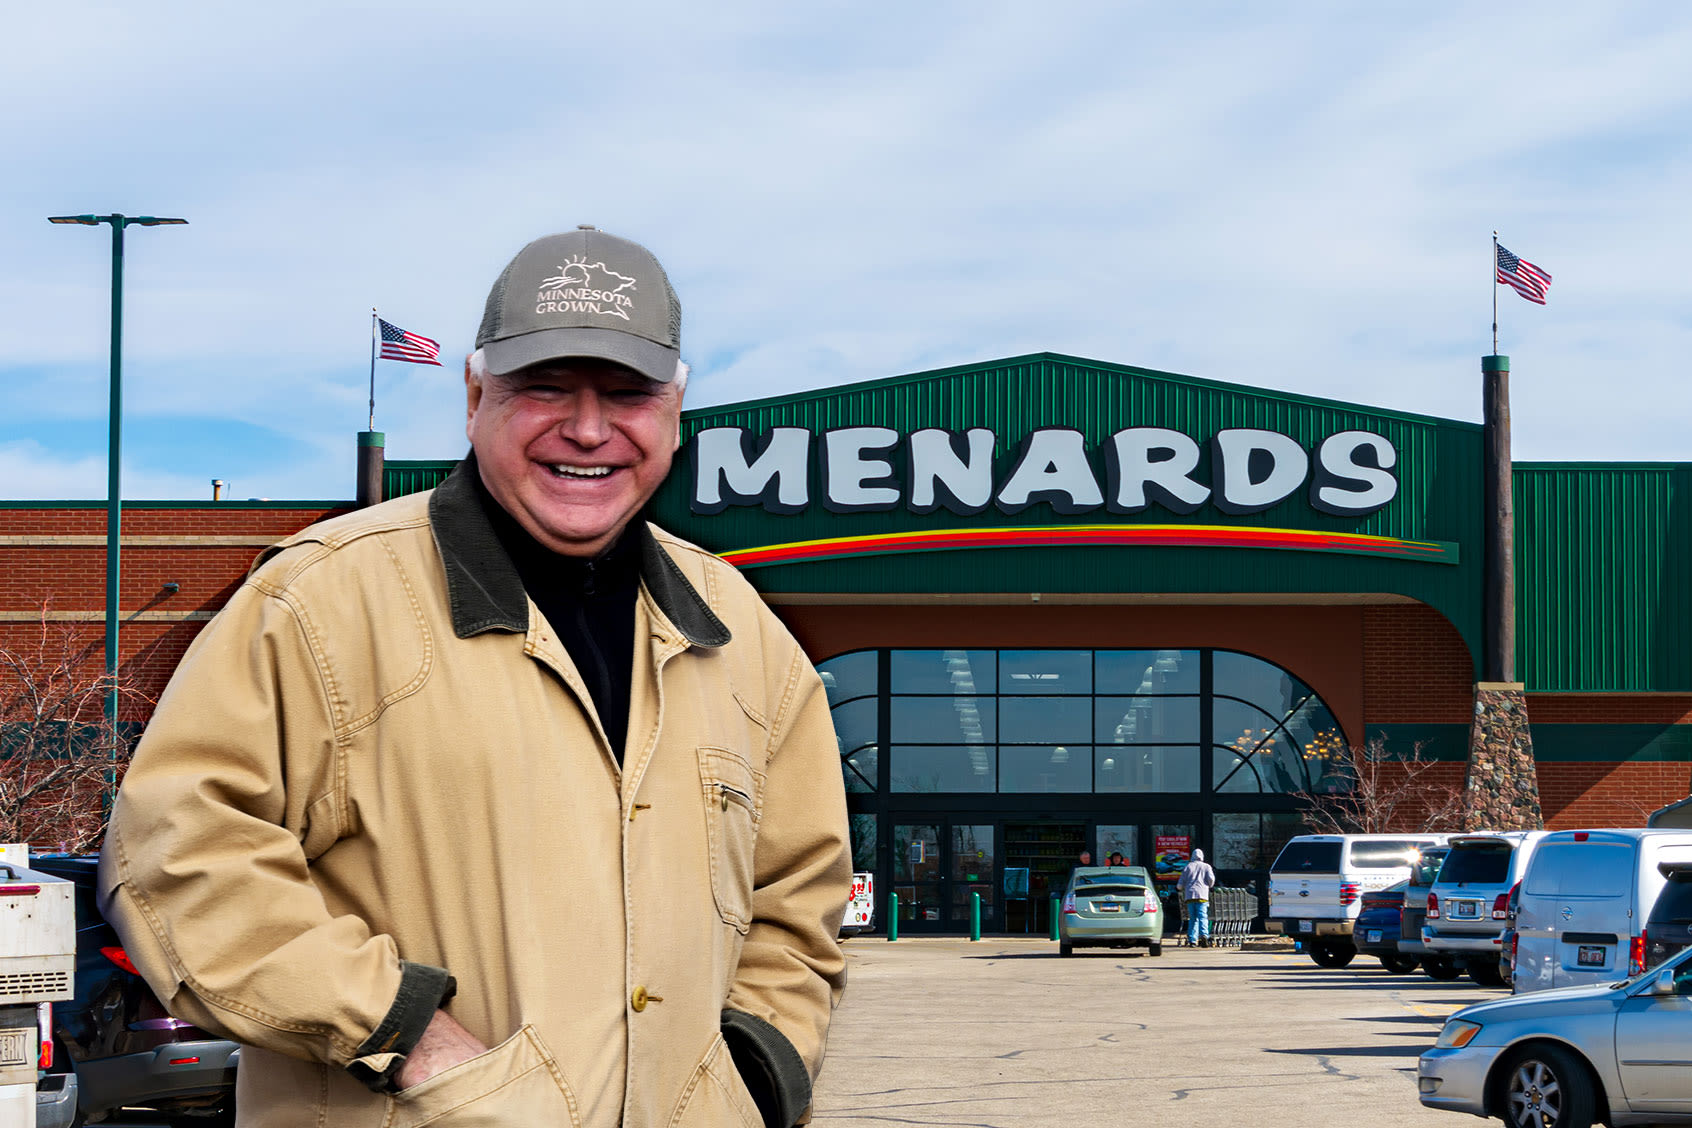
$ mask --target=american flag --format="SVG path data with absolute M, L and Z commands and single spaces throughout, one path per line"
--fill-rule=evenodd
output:
M 378 318 L 381 341 L 380 357 L 385 359 L 440 366 L 438 358 L 440 345 L 436 341 L 402 329 Z
M 1542 305 L 1546 304 L 1546 293 L 1552 280 L 1551 276 L 1540 268 L 1510 252 L 1500 244 L 1497 246 L 1496 281 L 1510 286 L 1525 299 Z

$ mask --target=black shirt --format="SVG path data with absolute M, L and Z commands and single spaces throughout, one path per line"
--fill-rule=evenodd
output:
M 493 497 L 477 474 L 475 480 L 477 494 L 499 540 L 517 570 L 526 591 L 564 645 L 589 692 L 614 755 L 621 765 L 627 733 L 634 644 L 634 604 L 641 576 L 637 538 L 627 531 L 608 549 L 593 559 L 560 555 L 539 544 Z

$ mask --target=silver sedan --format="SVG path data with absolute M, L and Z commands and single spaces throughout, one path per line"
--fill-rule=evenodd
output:
M 1419 1098 L 1425 1106 L 1501 1118 L 1514 1128 L 1590 1128 L 1596 1118 L 1613 1126 L 1692 1123 L 1692 953 L 1691 949 L 1633 979 L 1607 984 L 1546 991 L 1479 1004 L 1457 1012 L 1446 1021 L 1436 1045 L 1419 1057 Z

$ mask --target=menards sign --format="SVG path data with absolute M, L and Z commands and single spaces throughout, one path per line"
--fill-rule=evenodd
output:
M 1208 438 L 1208 472 L 1199 441 L 1182 432 L 1158 427 L 1130 427 L 1117 431 L 1093 449 L 1081 431 L 1064 427 L 1037 428 L 1022 438 L 1014 457 L 996 466 L 994 452 L 1001 439 L 993 429 L 920 429 L 907 434 L 881 426 L 856 426 L 815 433 L 803 427 L 776 427 L 760 434 L 738 426 L 701 430 L 690 443 L 691 511 L 702 516 L 746 506 L 785 516 L 806 512 L 815 504 L 838 514 L 906 512 L 1014 516 L 1044 503 L 1057 515 L 1170 513 L 1192 515 L 1208 504 L 1227 516 L 1261 513 L 1303 492 L 1311 509 L 1332 516 L 1361 518 L 1377 511 L 1398 496 L 1397 450 L 1385 436 L 1359 429 L 1331 433 L 1309 449 L 1286 433 L 1252 428 L 1223 429 Z M 1327 531 L 1237 525 L 1072 523 L 952 528 L 814 539 L 729 551 L 723 557 L 744 566 L 892 552 L 964 548 L 1110 544 L 1301 549 L 1456 563 L 1456 544 Z

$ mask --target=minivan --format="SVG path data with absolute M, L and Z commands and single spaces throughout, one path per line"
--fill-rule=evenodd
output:
M 1466 967 L 1471 979 L 1484 986 L 1503 986 L 1500 970 L 1501 945 L 1512 887 L 1521 880 L 1545 830 L 1466 834 L 1450 838 L 1450 850 L 1427 897 L 1422 939 L 1427 950 L 1423 956 L 1424 970 L 1435 979 L 1452 978 L 1456 969 Z
M 1667 879 L 1648 918 L 1645 933 L 1645 963 L 1647 967 L 1655 967 L 1692 945 L 1692 864 L 1662 862 L 1658 867 Z
M 1638 828 L 1561 831 L 1548 835 L 1539 845 L 1523 882 L 1517 914 L 1514 990 L 1519 993 L 1623 979 L 1644 970 L 1647 963 L 1645 927 L 1667 878 L 1662 868 L 1692 865 L 1692 831 Z
M 1287 842 L 1271 867 L 1267 930 L 1301 941 L 1311 958 L 1320 966 L 1334 968 L 1347 966 L 1357 955 L 1352 935 L 1363 892 L 1380 890 L 1407 879 L 1423 848 L 1443 843 L 1446 836 L 1437 834 L 1300 835 Z

